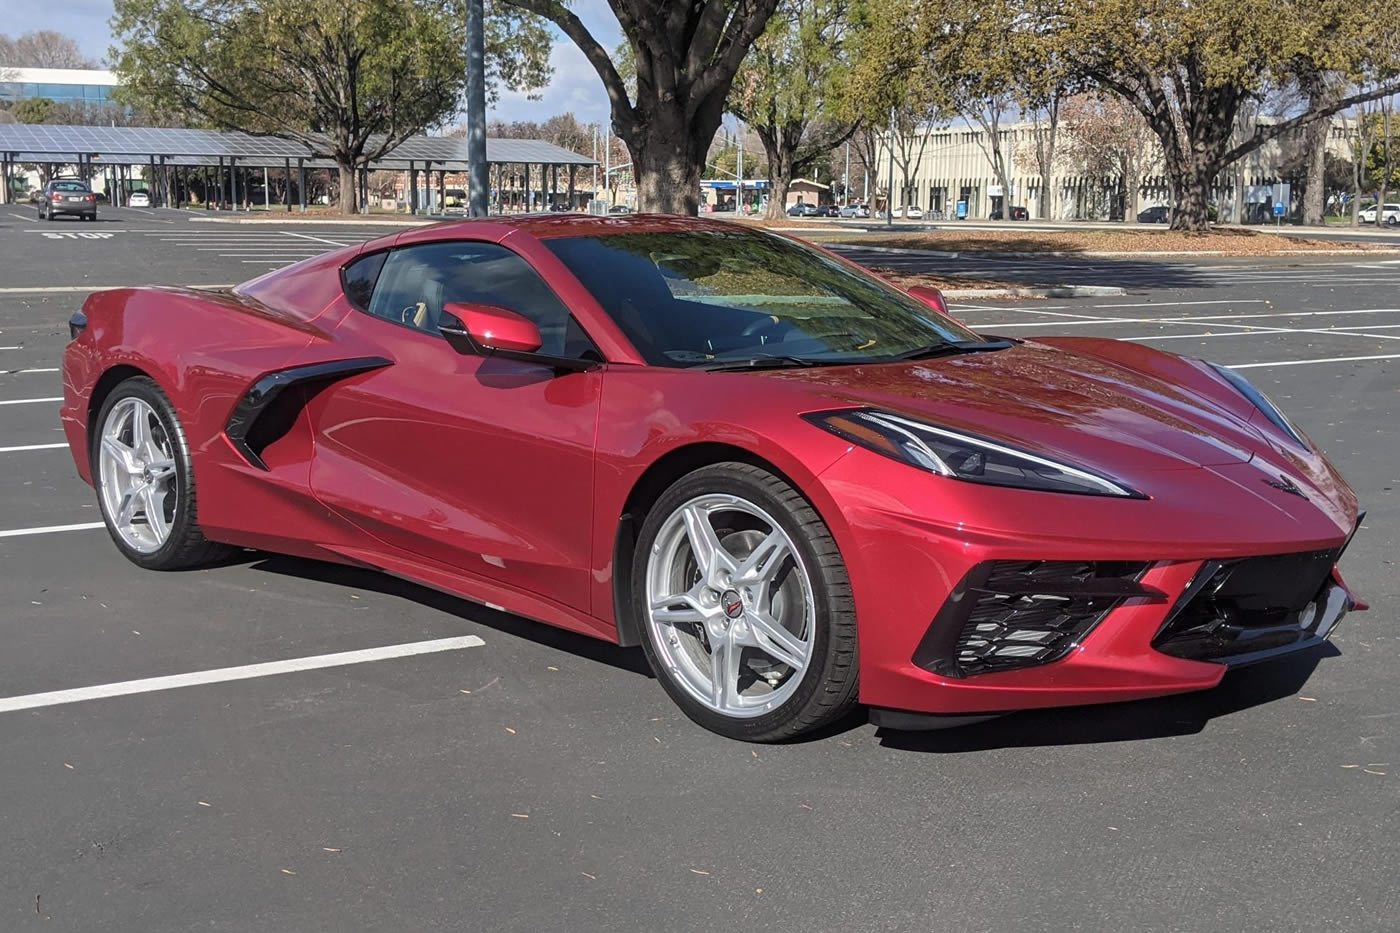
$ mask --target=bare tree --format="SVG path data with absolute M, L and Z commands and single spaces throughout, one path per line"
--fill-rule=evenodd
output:
M 44 30 L 24 34 L 14 39 L 0 33 L 0 65 L 15 68 L 93 69 L 99 67 L 98 62 L 85 56 L 75 40 L 56 31 Z

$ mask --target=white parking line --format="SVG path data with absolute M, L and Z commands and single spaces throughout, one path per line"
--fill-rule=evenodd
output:
M 469 635 L 329 654 L 97 685 L 87 687 L 4 698 L 0 698 L 0 713 L 39 708 L 109 698 L 263 677 L 478 647 L 484 645 L 482 639 Z
M 1176 307 L 1200 305 L 1237 304 L 1262 303 L 1269 304 L 1269 300 L 1259 299 L 1221 299 L 1217 300 L 1177 301 L 1165 300 L 1154 302 L 1108 304 L 1097 304 L 1089 307 L 1104 309 L 1146 307 Z
M 14 405 L 40 403 L 59 402 L 63 401 L 62 397 L 46 397 L 42 398 L 21 399 L 7 400 L 0 400 L 0 405 Z
M 65 448 L 69 446 L 67 443 L 53 443 L 51 444 L 38 444 L 0 447 L 0 454 L 12 452 L 16 452 Z
M 150 286 L 136 285 L 113 284 L 113 285 L 18 287 L 8 287 L 0 288 L 0 294 L 51 293 L 86 293 L 127 288 L 148 287 Z M 213 290 L 232 288 L 236 283 L 228 284 L 196 284 L 178 285 L 173 287 Z
M 0 375 L 30 374 L 37 373 L 44 373 L 57 372 L 60 370 L 56 367 L 51 368 L 32 368 L 12 370 L 0 370 Z
M 17 537 L 74 531 L 91 530 L 104 527 L 102 522 L 87 522 L 74 524 L 0 530 L 0 538 Z
M 7 212 L 12 216 L 31 223 L 37 222 L 36 218 L 31 217 L 14 212 Z
M 1308 365 L 1326 363 L 1377 360 L 1400 359 L 1400 354 L 1391 354 L 1389 355 L 1359 356 L 1297 360 L 1238 364 L 1227 367 L 1233 369 L 1243 369 L 1269 367 Z
M 288 236 L 317 241 L 339 247 L 343 247 L 351 244 L 339 242 L 321 237 L 312 236 L 307 234 L 298 233 L 289 231 L 282 231 Z

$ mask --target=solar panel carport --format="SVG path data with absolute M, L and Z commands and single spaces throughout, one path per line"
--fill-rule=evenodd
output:
M 0 124 L 0 174 L 8 180 L 12 163 L 75 164 L 84 178 L 110 170 L 121 191 L 120 176 L 137 163 L 151 167 L 152 195 L 158 205 L 170 201 L 167 173 L 161 168 L 217 170 L 221 192 L 227 191 L 230 202 L 237 204 L 240 171 L 275 168 L 298 171 L 300 209 L 305 210 L 305 169 L 334 168 L 336 163 L 300 141 L 229 131 L 165 128 Z M 426 173 L 429 187 L 435 173 L 440 196 L 447 172 L 465 172 L 468 164 L 465 138 L 417 136 L 403 142 L 360 171 L 361 203 L 367 205 L 368 172 L 374 169 L 409 172 L 410 212 L 418 212 L 419 173 Z M 555 174 L 549 190 L 556 192 L 559 167 L 567 168 L 569 200 L 573 201 L 577 168 L 595 166 L 597 161 L 538 139 L 487 139 L 487 162 L 493 166 L 520 165 L 524 170 L 525 201 L 529 201 L 531 169 L 540 167 L 542 188 L 546 168 Z M 10 200 L 9 183 L 0 184 L 0 204 Z M 379 141 L 372 138 L 368 148 L 375 148 Z M 289 185 L 286 208 L 291 209 Z

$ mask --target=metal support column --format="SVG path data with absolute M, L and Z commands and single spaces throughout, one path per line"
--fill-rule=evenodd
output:
M 292 187 L 290 165 L 290 157 L 284 160 L 284 201 L 286 212 L 290 213 L 292 209 L 291 200 L 291 193 Z
M 558 183 L 558 164 L 550 164 L 550 191 L 547 200 L 547 209 L 551 210 L 555 209 L 557 205 Z
M 305 213 L 307 208 L 306 179 L 306 175 L 303 157 L 298 157 L 298 185 L 299 207 L 301 213 Z
M 408 171 L 408 199 L 409 211 L 411 215 L 417 215 L 418 209 L 417 172 L 414 161 L 410 159 Z
M 532 207 L 531 200 L 530 175 L 530 163 L 522 163 L 523 173 L 523 208 L 524 212 L 529 213 Z
M 577 165 L 570 165 L 568 168 L 568 207 L 570 211 L 575 210 L 577 206 L 575 202 L 576 174 Z
M 445 210 L 445 170 L 439 170 L 438 175 L 438 201 L 440 210 Z
M 237 213 L 238 208 L 238 183 L 236 159 L 230 155 L 228 162 L 229 166 L 230 196 L 230 209 Z

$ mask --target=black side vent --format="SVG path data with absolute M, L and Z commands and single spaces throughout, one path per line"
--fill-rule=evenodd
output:
M 257 380 L 235 407 L 228 420 L 225 432 L 235 447 L 250 464 L 264 470 L 269 469 L 261 455 L 266 448 L 289 430 L 315 387 L 369 371 L 392 365 L 392 361 L 381 357 L 367 357 L 312 364 L 269 373 Z
M 1143 562 L 999 561 L 978 565 L 961 582 L 935 618 L 913 659 L 918 665 L 944 676 L 962 677 L 1022 668 L 1056 661 L 1080 642 L 1109 612 L 1129 599 L 1165 600 L 1165 595 L 1138 582 L 1151 564 Z

